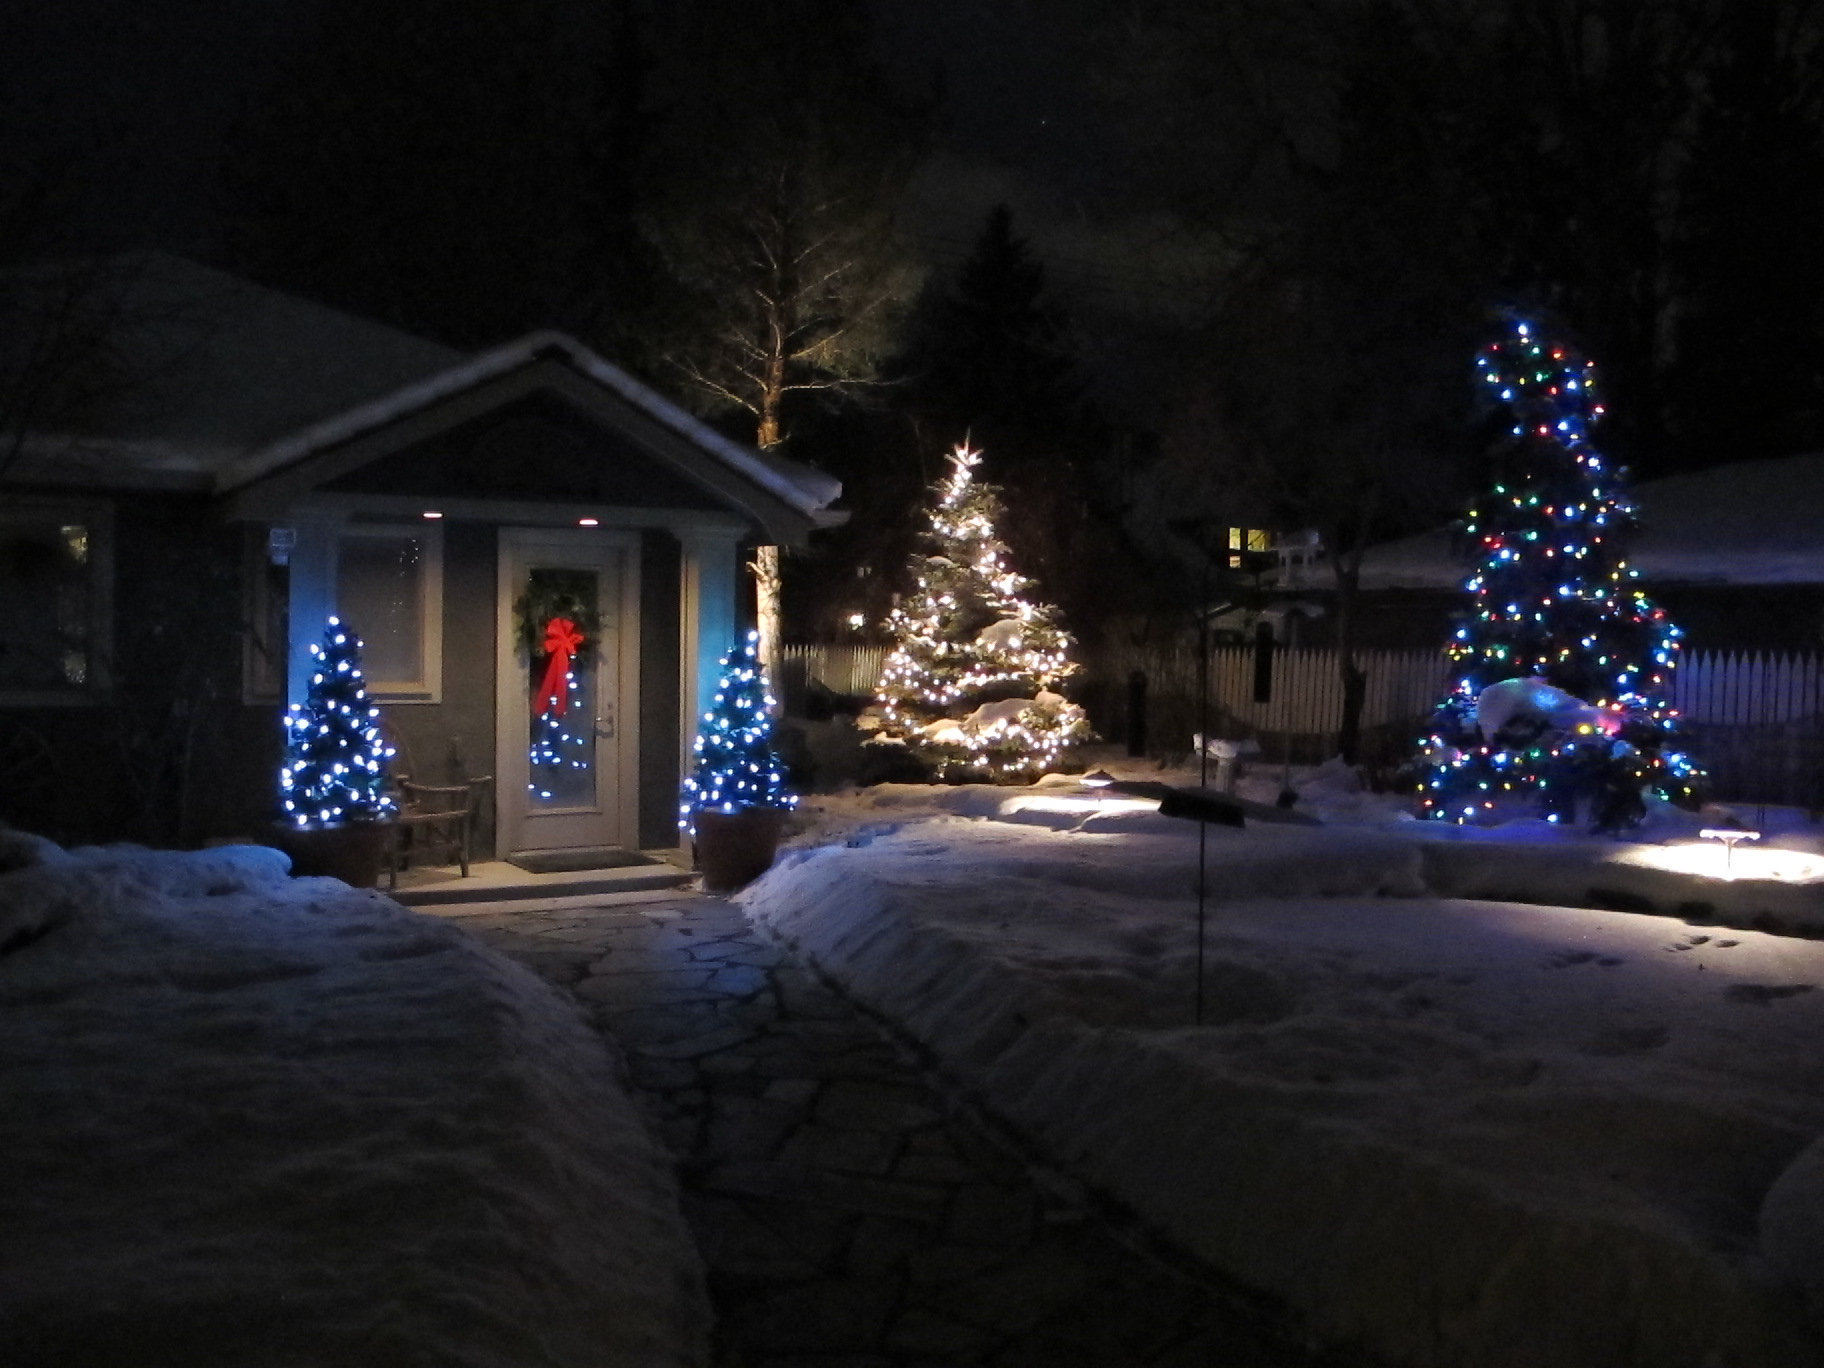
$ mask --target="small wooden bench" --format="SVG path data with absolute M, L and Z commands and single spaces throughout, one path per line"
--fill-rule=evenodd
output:
M 397 888 L 398 871 L 415 856 L 439 854 L 458 863 L 461 877 L 468 878 L 474 830 L 483 795 L 493 779 L 485 775 L 455 785 L 425 785 L 402 779 L 398 783 L 400 798 L 399 811 L 392 821 L 387 848 L 388 888 Z

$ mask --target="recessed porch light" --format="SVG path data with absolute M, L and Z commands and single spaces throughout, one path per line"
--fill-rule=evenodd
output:
M 426 510 L 421 513 L 422 519 L 431 520 L 441 520 L 445 515 L 440 511 Z
M 599 519 L 592 517 L 584 517 L 577 520 L 579 526 L 588 527 L 594 527 L 599 525 Z

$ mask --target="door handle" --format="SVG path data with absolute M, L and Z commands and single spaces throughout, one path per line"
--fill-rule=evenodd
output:
M 615 714 L 611 704 L 604 707 L 602 713 L 595 718 L 594 727 L 594 733 L 598 738 L 607 739 L 613 739 L 616 731 Z

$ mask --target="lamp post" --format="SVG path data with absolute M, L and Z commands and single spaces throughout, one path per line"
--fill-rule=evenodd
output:
M 1721 841 L 1725 850 L 1725 874 L 1729 873 L 1732 868 L 1733 851 L 1736 845 L 1744 840 L 1760 840 L 1760 832 L 1742 828 L 1706 828 L 1699 831 L 1700 839 Z
M 1207 517 L 1171 520 L 1166 526 L 1195 545 L 1201 559 L 1199 609 L 1198 721 L 1199 789 L 1208 788 L 1209 679 L 1210 659 L 1211 578 L 1218 554 L 1226 554 L 1226 520 Z M 1204 971 L 1207 905 L 1207 847 L 1208 821 L 1200 819 L 1198 853 L 1194 1024 L 1202 1025 L 1204 1014 Z

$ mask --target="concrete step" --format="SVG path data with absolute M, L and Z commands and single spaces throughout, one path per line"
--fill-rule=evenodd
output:
M 678 852 L 651 852 L 661 863 L 552 874 L 533 874 L 501 861 L 471 862 L 469 877 L 463 878 L 455 867 L 402 870 L 396 889 L 386 889 L 383 877 L 381 890 L 404 905 L 416 907 L 484 902 L 513 902 L 673 888 L 692 883 L 698 876 L 692 871 L 664 860 Z

